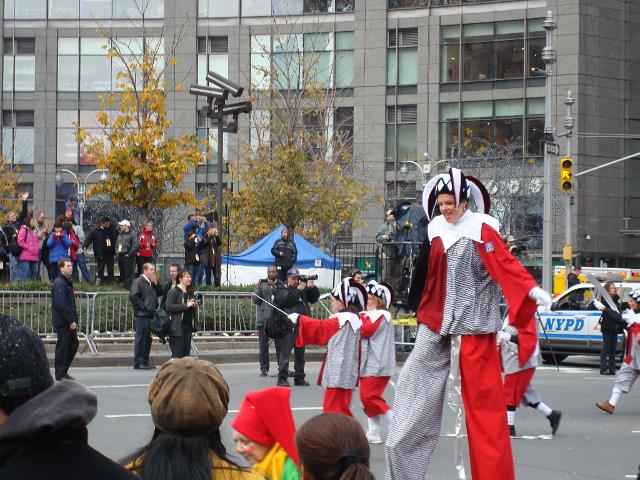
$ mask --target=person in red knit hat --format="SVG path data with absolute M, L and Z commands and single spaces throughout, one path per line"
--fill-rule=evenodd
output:
M 324 321 L 293 313 L 288 316 L 291 321 L 299 325 L 296 346 L 301 347 L 307 345 L 327 346 L 327 351 L 317 383 L 326 388 L 323 403 L 323 412 L 342 413 L 351 417 L 350 404 L 353 390 L 358 385 L 360 349 L 360 330 L 362 322 L 357 313 L 364 309 L 367 296 L 366 288 L 351 278 L 346 278 L 333 289 L 331 296 L 331 308 L 333 315 Z
M 260 391 L 248 392 L 241 405 L 238 413 L 231 425 L 237 453 L 245 458 L 253 466 L 253 470 L 262 475 L 268 480 L 300 480 L 299 463 L 299 458 L 294 439 L 296 429 L 290 405 L 290 389 L 283 387 L 273 387 Z

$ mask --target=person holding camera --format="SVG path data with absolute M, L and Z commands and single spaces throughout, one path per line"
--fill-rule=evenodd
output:
M 274 293 L 279 282 L 278 277 L 278 272 L 275 265 L 267 267 L 267 278 L 259 280 L 254 291 L 253 302 L 257 307 L 256 325 L 258 330 L 259 344 L 259 354 L 260 376 L 265 378 L 268 374 L 269 366 L 269 338 L 265 332 L 265 324 L 274 314 L 273 308 L 269 303 L 273 303 Z M 275 341 L 276 351 L 276 358 L 279 359 L 279 343 Z
M 212 285 L 212 275 L 213 277 L 213 285 L 219 288 L 221 281 L 221 240 L 216 226 L 210 223 L 205 232 L 203 240 L 202 262 L 206 285 L 208 286 Z
M 289 238 L 288 228 L 284 227 L 281 233 L 281 238 L 275 242 L 271 250 L 272 255 L 274 255 L 276 268 L 279 272 L 279 277 L 283 282 L 287 282 L 287 273 L 289 270 L 295 263 L 297 259 L 297 248 L 294 241 Z
M 202 302 L 201 298 L 194 293 L 193 280 L 189 272 L 185 270 L 178 273 L 176 286 L 168 292 L 166 300 L 165 308 L 170 317 L 171 321 L 169 336 L 169 342 L 172 358 L 182 358 L 190 355 L 192 335 L 195 330 L 195 323 L 197 316 L 197 309 Z
M 125 289 L 130 289 L 133 281 L 136 262 L 136 255 L 139 249 L 139 245 L 138 238 L 131 231 L 131 223 L 127 220 L 123 220 L 118 223 L 120 230 L 116 242 L 116 250 L 118 257 L 118 265 L 121 279 Z
M 136 279 L 132 283 L 129 297 L 133 307 L 134 313 L 135 342 L 134 347 L 134 369 L 154 369 L 155 367 L 150 364 L 149 359 L 152 340 L 149 327 L 150 321 L 154 316 L 155 312 L 159 305 L 157 298 L 163 294 L 163 290 L 158 281 L 155 265 L 149 263 L 145 263 L 142 270 L 142 274 Z
M 92 230 L 86 237 L 82 247 L 86 250 L 91 244 L 96 262 L 96 285 L 103 283 L 113 283 L 114 279 L 114 261 L 116 241 L 118 233 L 113 226 L 109 217 L 105 216 L 101 218 L 99 227 Z M 107 272 L 106 281 L 104 274 L 105 267 Z
M 49 267 L 48 272 L 50 281 L 54 281 L 59 275 L 58 263 L 60 259 L 70 259 L 69 249 L 72 243 L 70 237 L 64 230 L 65 224 L 64 216 L 59 216 L 56 221 L 53 229 L 47 241 L 47 245 L 49 249 Z
M 397 283 L 401 274 L 402 264 L 398 254 L 398 249 L 396 243 L 398 236 L 400 232 L 400 228 L 396 220 L 394 210 L 388 209 L 385 215 L 385 221 L 379 228 L 375 238 L 377 243 L 382 244 L 383 264 L 383 280 L 388 283 L 397 290 Z
M 287 284 L 278 284 L 274 294 L 274 304 L 288 314 L 295 313 L 302 315 L 309 315 L 308 303 L 314 303 L 319 300 L 320 292 L 313 282 L 316 278 L 309 278 L 305 276 L 301 276 L 299 270 L 291 267 L 287 275 Z M 305 348 L 295 346 L 296 339 L 299 329 L 290 322 L 291 327 L 288 334 L 276 340 L 276 348 L 281 350 L 278 358 L 279 368 L 277 386 L 289 387 L 288 377 L 289 367 L 289 362 L 292 350 L 294 350 L 294 386 L 310 386 L 305 380 L 304 359 Z

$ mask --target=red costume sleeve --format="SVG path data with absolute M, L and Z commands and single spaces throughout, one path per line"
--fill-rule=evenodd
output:
M 371 321 L 370 317 L 364 312 L 360 312 L 359 316 L 362 321 L 362 325 L 360 330 L 361 338 L 368 339 L 372 337 L 379 328 L 383 319 L 384 319 L 384 315 L 381 315 L 376 321 Z
M 536 325 L 534 316 L 537 308 L 536 303 L 528 295 L 529 291 L 538 284 L 517 259 L 509 252 L 497 231 L 484 223 L 481 236 L 484 243 L 476 245 L 484 264 L 492 278 L 500 285 L 508 306 L 510 324 L 517 328 L 519 340 L 519 360 L 520 366 L 524 365 L 533 353 L 538 342 Z
M 298 317 L 298 334 L 296 340 L 296 347 L 302 347 L 308 345 L 326 346 L 330 339 L 340 328 L 337 318 L 331 318 L 324 320 L 315 319 L 302 315 Z

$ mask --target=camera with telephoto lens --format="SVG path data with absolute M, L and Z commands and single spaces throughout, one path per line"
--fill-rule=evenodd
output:
M 262 278 L 264 279 L 259 279 L 259 283 L 267 283 L 270 281 L 266 278 Z
M 311 280 L 316 280 L 318 279 L 318 275 L 300 275 L 300 282 L 302 283 L 306 283 Z
M 201 306 L 203 303 L 203 295 L 200 293 L 196 293 L 193 298 L 196 302 L 198 306 Z

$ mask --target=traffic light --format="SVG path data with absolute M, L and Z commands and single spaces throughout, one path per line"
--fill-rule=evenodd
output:
M 573 184 L 572 169 L 572 157 L 566 156 L 560 159 L 560 187 L 561 191 L 566 192 L 571 192 Z

